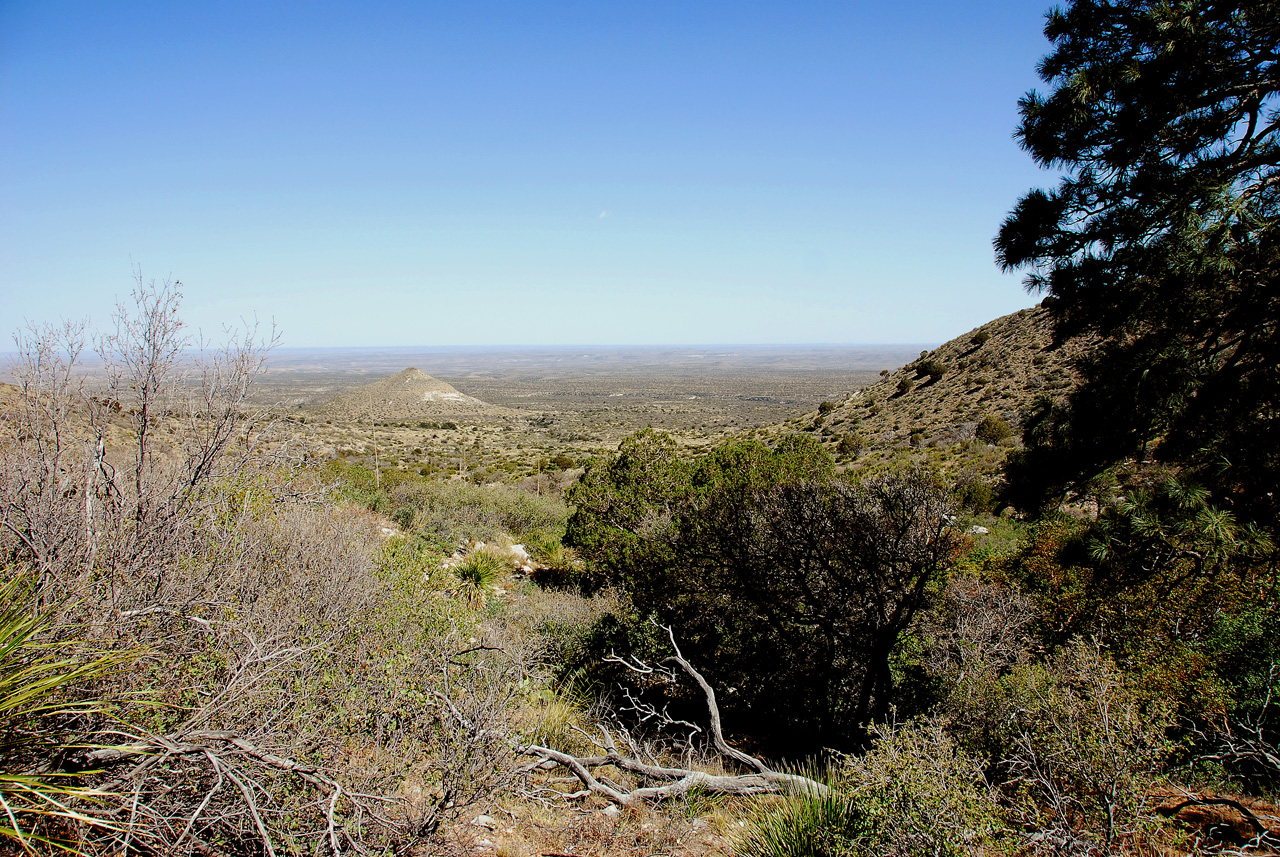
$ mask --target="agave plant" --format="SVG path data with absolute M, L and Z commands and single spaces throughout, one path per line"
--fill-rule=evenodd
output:
M 119 666 L 128 654 L 111 654 L 86 660 L 74 656 L 79 640 L 41 641 L 50 620 L 34 611 L 33 584 L 28 574 L 6 568 L 0 588 L 0 839 L 33 854 L 35 844 L 71 852 L 72 846 L 59 841 L 58 830 L 81 825 L 103 828 L 119 827 L 109 820 L 90 814 L 92 807 L 111 795 L 83 784 L 87 771 L 73 774 L 47 770 L 49 761 L 83 748 L 89 739 L 83 724 L 106 715 L 111 707 L 107 700 L 69 693 L 78 685 L 100 678 Z

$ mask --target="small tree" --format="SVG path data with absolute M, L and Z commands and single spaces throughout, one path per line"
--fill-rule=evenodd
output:
M 975 437 L 980 441 L 988 444 L 997 445 L 1009 439 L 1012 435 L 1012 429 L 1006 421 L 992 414 L 988 414 L 980 421 L 975 430 Z
M 958 541 L 946 518 L 952 510 L 948 493 L 932 476 L 920 470 L 854 484 L 835 478 L 829 456 L 809 438 L 787 439 L 774 450 L 755 443 L 730 443 L 697 462 L 684 462 L 657 435 L 641 433 L 627 443 L 616 460 L 590 468 L 568 497 L 577 508 L 566 536 L 604 579 L 628 592 L 640 616 L 654 614 L 674 628 L 707 663 L 712 681 L 739 689 L 732 702 L 737 720 L 803 751 L 857 741 L 862 725 L 885 714 L 894 696 L 891 662 L 901 637 L 925 602 L 929 583 L 950 564 Z
M 934 383 L 943 378 L 948 368 L 939 361 L 932 358 L 919 362 L 916 366 L 917 377 L 927 377 L 930 383 Z

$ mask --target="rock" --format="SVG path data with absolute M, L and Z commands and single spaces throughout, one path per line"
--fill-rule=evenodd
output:
M 483 838 L 476 840 L 473 844 L 473 850 L 480 851 L 491 849 L 494 847 L 495 843 L 491 840 L 487 838 Z
M 498 826 L 496 820 L 490 816 L 485 814 L 479 814 L 470 823 L 471 825 L 491 830 L 495 830 Z
M 602 815 L 610 819 L 618 819 L 621 815 L 621 810 L 615 805 L 610 805 L 602 810 Z
M 984 535 L 989 533 L 989 529 L 985 527 L 977 525 L 972 525 L 966 532 L 967 534 L 974 535 Z
M 526 563 L 531 558 L 527 550 L 523 544 L 515 544 L 511 546 L 510 551 L 514 559 L 520 564 Z

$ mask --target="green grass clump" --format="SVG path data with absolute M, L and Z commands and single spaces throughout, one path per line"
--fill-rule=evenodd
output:
M 498 580 L 507 568 L 507 564 L 495 554 L 486 550 L 478 550 L 471 553 L 453 568 L 454 573 L 462 584 L 471 589 L 478 592 L 495 585 Z
M 80 824 L 92 827 L 119 829 L 118 821 L 91 814 L 93 805 L 115 796 L 83 785 L 78 775 L 48 770 L 47 760 L 81 749 L 94 740 L 82 732 L 84 725 L 110 713 L 111 701 L 90 696 L 78 699 L 67 698 L 66 691 L 92 683 L 119 668 L 131 656 L 130 652 L 101 655 L 86 661 L 73 655 L 78 643 L 73 639 L 46 641 L 41 639 L 49 620 L 32 610 L 35 587 L 29 575 L 4 568 L 5 581 L 0 586 L 0 842 L 7 841 L 10 848 L 34 854 L 33 843 L 71 852 L 58 835 L 69 825 Z
M 737 853 L 745 857 L 842 857 L 856 853 L 854 849 L 868 831 L 868 821 L 854 801 L 834 788 L 823 795 L 804 793 L 791 796 L 759 810 L 749 822 L 748 832 L 739 844 Z

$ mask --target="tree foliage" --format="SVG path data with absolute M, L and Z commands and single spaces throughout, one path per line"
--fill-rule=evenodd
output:
M 1051 91 L 1023 97 L 1018 139 L 1041 166 L 1064 171 L 1057 188 L 1026 193 L 1005 221 L 994 244 L 1004 269 L 1028 268 L 1027 288 L 1049 292 L 1060 335 L 1096 331 L 1108 339 L 1072 400 L 1028 423 L 1031 462 L 1013 475 L 1058 490 L 1124 458 L 1150 453 L 1195 469 L 1201 479 L 1253 515 L 1274 516 L 1280 462 L 1276 410 L 1280 403 L 1280 259 L 1276 241 L 1280 220 L 1280 65 L 1280 10 L 1269 0 L 1154 2 L 1147 0 L 1079 0 L 1049 14 L 1045 33 L 1055 46 L 1038 69 Z
M 568 498 L 578 509 L 569 524 L 567 540 L 587 558 L 608 583 L 621 585 L 642 615 L 658 615 L 709 668 L 709 680 L 736 688 L 735 721 L 776 736 L 789 731 L 796 743 L 833 746 L 851 741 L 863 724 L 886 713 L 894 687 L 891 663 L 901 638 L 927 600 L 928 585 L 951 561 L 959 539 L 947 524 L 951 507 L 947 491 L 929 475 L 915 470 L 854 485 L 835 476 L 829 456 L 811 438 L 786 438 L 774 449 L 752 441 L 732 442 L 695 461 L 681 459 L 671 438 L 648 430 L 626 440 L 616 458 L 590 467 Z

